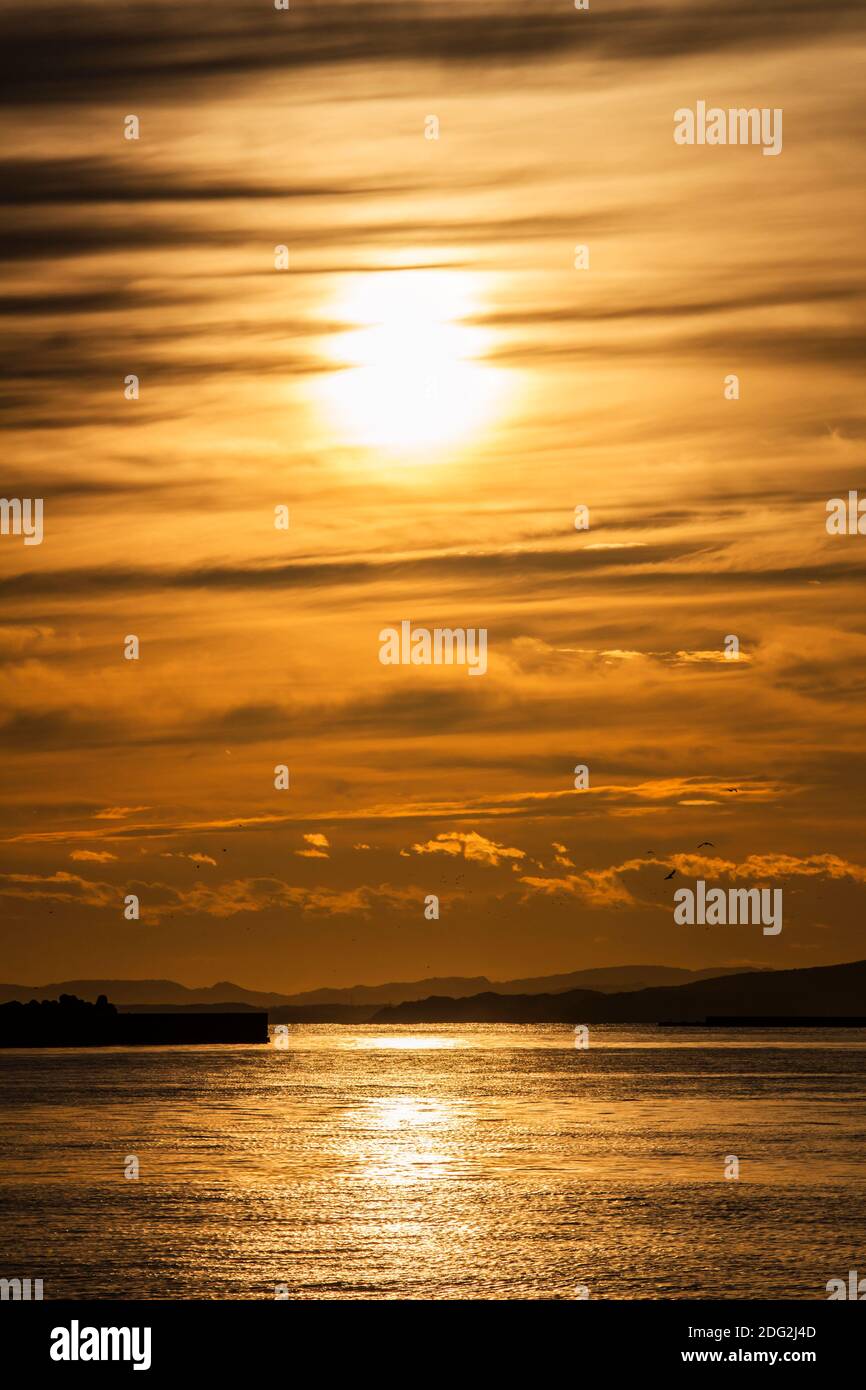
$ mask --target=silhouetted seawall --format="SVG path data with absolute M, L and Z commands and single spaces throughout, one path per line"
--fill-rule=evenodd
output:
M 119 1014 L 119 1043 L 131 1045 L 144 1045 L 222 1043 L 268 1043 L 268 1016 L 266 1011 L 245 1013 L 203 1014 Z
M 104 999 L 94 1006 L 64 995 L 59 1004 L 53 1001 L 33 1002 L 26 1005 L 11 1003 L 0 1007 L 0 1047 L 76 1047 L 268 1043 L 268 1021 L 266 1011 L 234 1013 L 120 1013 Z

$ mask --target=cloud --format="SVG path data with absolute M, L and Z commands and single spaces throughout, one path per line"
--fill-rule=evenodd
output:
M 510 655 L 520 669 L 529 672 L 546 670 L 552 672 L 580 662 L 593 667 L 623 665 L 639 662 L 672 668 L 681 666 L 747 663 L 753 658 L 746 652 L 740 652 L 737 658 L 728 657 L 721 646 L 717 649 L 683 650 L 642 650 L 615 647 L 603 648 L 555 646 L 540 639 L 520 636 L 510 643 Z M 754 576 L 756 584 L 760 582 L 759 576 Z
M 0 627 L 0 656 L 3 660 L 20 658 L 23 653 L 43 649 L 46 643 L 55 637 L 55 629 L 43 625 L 12 624 Z M 22 495 L 29 495 L 25 489 L 14 489 L 7 487 L 4 496 L 13 496 L 13 491 Z
M 473 831 L 474 832 L 444 832 L 423 844 L 414 844 L 411 851 L 416 854 L 444 854 L 452 856 L 463 856 L 466 860 L 497 866 L 507 859 L 522 859 L 526 856 L 523 850 L 503 846 Z
M 112 908 L 120 912 L 124 893 L 131 892 L 139 895 L 142 919 L 157 923 L 175 915 L 189 916 L 199 914 L 219 918 L 229 918 L 245 913 L 259 913 L 271 909 L 295 909 L 301 912 L 335 917 L 372 916 L 387 910 L 405 910 L 423 903 L 423 896 L 417 888 L 385 884 L 360 886 L 342 889 L 323 886 L 301 887 L 270 877 L 247 877 L 216 884 L 199 878 L 191 887 L 179 887 L 156 881 L 132 880 L 121 890 L 110 884 L 89 881 L 63 871 L 51 875 L 17 874 L 0 874 L 0 896 L 42 901 L 48 900 L 93 908 Z
M 403 911 L 416 907 L 423 899 L 418 887 L 384 884 L 337 888 L 323 886 L 301 887 L 273 877 L 244 877 L 221 883 L 199 879 L 187 888 L 142 880 L 129 882 L 124 888 L 59 871 L 50 875 L 0 873 L 0 896 L 39 901 L 53 901 L 81 907 L 120 910 L 124 891 L 134 892 L 140 897 L 142 918 L 157 922 L 173 915 L 204 915 L 222 919 L 279 908 L 334 917 L 370 917 L 385 911 Z M 658 902 L 641 901 L 623 880 L 626 876 L 651 870 L 654 875 L 666 864 L 677 868 L 682 877 L 729 878 L 760 886 L 793 877 L 817 878 L 866 884 L 866 867 L 832 854 L 800 856 L 778 854 L 752 855 L 739 862 L 693 854 L 674 854 L 666 860 L 634 858 L 615 865 L 556 877 L 519 874 L 526 894 L 573 897 L 589 908 L 658 907 Z M 511 868 L 518 871 L 525 852 L 501 846 L 476 834 L 445 834 L 412 849 L 415 853 L 441 853 L 495 866 L 514 859 Z
M 68 829 L 49 831 L 36 831 L 8 837 L 8 843 L 43 843 L 48 844 L 87 840 L 110 841 L 160 839 L 174 838 L 194 832 L 215 831 L 254 828 L 293 823 L 293 817 L 269 814 L 253 816 L 142 824 L 124 825 L 112 830 Z
M 172 858 L 185 859 L 198 864 L 206 864 L 215 867 L 217 861 L 210 856 L 201 852 L 194 852 L 190 853 L 180 852 L 161 852 L 160 858 Z
M 652 869 L 655 873 L 663 866 L 676 868 L 682 877 L 710 880 L 729 878 L 748 881 L 758 886 L 796 876 L 866 883 L 866 867 L 853 863 L 833 854 L 822 854 L 803 857 L 779 854 L 751 855 L 739 862 L 693 854 L 673 854 L 664 859 L 635 858 L 598 870 L 589 870 L 556 878 L 524 876 L 519 880 L 530 889 L 545 895 L 563 895 L 576 897 L 591 909 L 630 906 L 658 906 L 651 903 L 641 903 L 622 880 L 622 876 Z
M 120 910 L 122 899 L 119 890 L 111 884 L 90 881 L 63 871 L 59 871 L 51 875 L 23 874 L 14 873 L 0 874 L 0 896 L 29 899 L 59 901 L 95 908 L 114 907 Z
M 48 204 L 121 204 L 202 202 L 251 199 L 300 199 L 362 197 L 405 193 L 417 186 L 396 180 L 378 182 L 352 177 L 320 183 L 264 182 L 202 176 L 197 168 L 184 173 L 172 167 L 91 156 L 65 159 L 13 157 L 0 158 L 0 180 L 8 191 L 7 202 L 34 208 Z
M 76 850 L 71 852 L 69 856 L 70 860 L 101 863 L 105 863 L 117 860 L 117 856 L 107 851 Z
M 637 319 L 673 320 L 740 312 L 754 315 L 759 309 L 840 302 L 861 299 L 865 290 L 861 285 L 835 284 L 815 285 L 811 280 L 791 280 L 770 289 L 760 283 L 735 296 L 704 298 L 675 302 L 663 296 L 651 302 L 634 299 L 630 302 L 621 299 L 614 305 L 607 296 L 597 303 L 579 303 L 556 307 L 544 306 L 535 311 L 522 305 L 516 309 L 502 309 L 476 316 L 473 322 L 492 327 L 524 327 L 534 322 L 544 325 L 589 323 Z
M 236 77 L 263 78 L 270 72 L 292 74 L 309 67 L 416 62 L 466 70 L 468 81 L 477 65 L 526 63 L 576 53 L 587 63 L 668 62 L 694 53 L 743 52 L 770 45 L 816 44 L 857 29 L 860 7 L 852 0 L 767 0 L 759 7 L 746 0 L 732 0 L 721 9 L 711 0 L 671 0 L 663 7 L 636 7 L 631 0 L 611 0 L 587 17 L 554 0 L 527 0 L 517 9 L 507 0 L 465 0 L 458 9 L 451 0 L 319 0 L 282 13 L 260 6 L 239 6 L 232 0 L 210 0 L 205 30 L 200 26 L 199 11 L 188 4 L 151 0 L 130 31 L 127 12 L 84 0 L 69 8 L 56 1 L 40 5 L 11 5 L 4 13 L 7 72 L 4 103 L 62 103 L 127 98 L 132 90 L 141 102 L 157 95 L 188 92 L 192 82 L 217 80 L 221 90 Z
M 673 663 L 682 665 L 689 664 L 745 664 L 751 661 L 752 657 L 749 653 L 741 651 L 734 657 L 730 657 L 721 649 L 686 651 L 681 650 L 674 653 L 671 659 Z
M 81 593 L 95 596 L 120 591 L 215 588 L 238 589 L 316 589 L 326 585 L 356 587 L 360 584 L 381 584 L 392 580 L 397 588 L 412 580 L 443 583 L 460 579 L 470 585 L 480 580 L 490 582 L 496 588 L 509 582 L 521 587 L 529 576 L 566 580 L 588 572 L 619 571 L 626 567 L 656 566 L 665 561 L 681 561 L 697 547 L 668 543 L 624 551 L 572 550 L 493 550 L 475 553 L 445 551 L 420 557 L 409 555 L 396 559 L 385 555 L 372 560 L 343 559 L 238 565 L 214 564 L 186 568 L 114 566 L 24 572 L 3 578 L 0 588 L 8 594 Z
M 848 880 L 859 883 L 866 883 L 866 867 L 829 853 L 801 857 L 792 855 L 775 853 L 763 855 L 753 853 L 741 862 L 731 861 L 692 854 L 671 856 L 670 861 L 684 876 L 707 877 L 728 877 L 757 883 L 794 877 L 824 878 L 832 880 Z
M 323 833 L 306 833 L 303 838 L 310 848 L 294 852 L 299 857 L 328 859 L 329 840 Z
M 587 906 L 593 908 L 602 908 L 636 906 L 638 901 L 620 880 L 621 867 L 601 870 L 590 870 L 556 879 L 531 876 L 522 876 L 519 881 L 534 890 L 548 896 L 560 894 L 575 896 Z
M 686 792 L 702 791 L 731 802 L 728 778 L 692 777 L 661 777 L 634 782 L 621 782 L 593 786 L 581 791 L 571 788 L 510 793 L 473 798 L 366 804 L 320 815 L 318 821 L 335 825 L 350 823 L 370 824 L 490 819 L 551 818 L 573 817 L 581 808 L 602 807 L 606 814 L 618 816 L 656 814 L 675 807 Z M 6 837 L 5 843 L 58 844 L 93 841 L 113 842 L 168 839 L 215 831 L 267 829 L 280 826 L 299 828 L 309 823 L 309 816 L 272 813 L 224 818 L 180 819 L 87 829 L 29 830 Z M 769 804 L 791 795 L 798 789 L 768 778 L 742 780 L 736 799 L 737 806 Z M 369 844 L 354 845 L 355 849 L 372 849 Z M 452 852 L 459 853 L 457 841 Z
M 169 912 L 185 915 L 203 914 L 219 918 L 228 918 L 245 913 L 258 913 L 271 909 L 290 909 L 330 917 L 369 917 L 386 910 L 404 910 L 423 901 L 417 889 L 397 887 L 389 884 L 365 885 L 345 889 L 320 886 L 307 888 L 288 884 L 276 878 L 244 878 L 214 886 L 201 881 L 187 889 L 176 889 L 156 884 L 164 899 L 153 908 L 161 920 Z M 142 916 L 148 902 L 142 897 Z

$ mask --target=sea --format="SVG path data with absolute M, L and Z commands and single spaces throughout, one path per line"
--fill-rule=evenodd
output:
M 269 1045 L 0 1051 L 0 1277 L 43 1279 L 44 1299 L 469 1299 L 827 1299 L 827 1281 L 866 1271 L 866 1030 L 717 1030 L 593 1025 L 586 1045 L 569 1025 L 354 1026 L 293 1026 Z

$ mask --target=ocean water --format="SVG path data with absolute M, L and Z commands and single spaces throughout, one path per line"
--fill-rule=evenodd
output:
M 281 1285 L 291 1298 L 573 1299 L 584 1286 L 592 1299 L 825 1298 L 828 1279 L 866 1270 L 866 1031 L 709 1031 L 594 1025 L 588 1050 L 577 1048 L 569 1026 L 482 1026 L 390 1028 L 292 1027 L 286 1049 L 270 1046 L 0 1052 L 0 1276 L 43 1278 L 45 1298 L 270 1299 Z M 739 1158 L 739 1180 L 724 1178 L 728 1154 Z M 139 1159 L 138 1180 L 124 1177 L 130 1156 Z

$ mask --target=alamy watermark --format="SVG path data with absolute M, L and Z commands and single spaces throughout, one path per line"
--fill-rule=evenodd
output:
M 410 620 L 403 620 L 399 628 L 383 628 L 379 634 L 380 649 L 379 660 L 383 665 L 467 665 L 469 676 L 485 674 L 487 668 L 487 630 L 483 628 L 453 629 L 412 627 Z
M 704 880 L 697 880 L 695 890 L 680 887 L 674 894 L 674 920 L 677 925 L 763 925 L 763 935 L 776 935 L 781 932 L 783 919 L 782 889 L 732 888 L 726 891 L 720 888 L 712 888 L 708 891 Z
M 847 501 L 842 498 L 834 498 L 827 501 L 826 506 L 827 515 L 825 525 L 827 533 L 831 535 L 866 535 L 866 498 L 860 499 L 856 490 L 849 490 Z
M 674 141 L 680 145 L 763 145 L 762 153 L 766 156 L 778 156 L 782 151 L 783 110 L 779 108 L 730 108 L 708 107 L 703 100 L 696 102 L 696 108 L 679 108 L 674 113 Z
M 148 1370 L 151 1365 L 151 1348 L 152 1330 L 148 1327 L 108 1327 L 80 1326 L 78 1319 L 72 1319 L 69 1327 L 57 1326 L 51 1332 L 50 1358 L 54 1361 L 118 1361 L 133 1362 L 133 1371 Z
M 838 1277 L 832 1278 L 827 1282 L 826 1287 L 830 1301 L 839 1300 L 866 1301 L 866 1278 L 858 1279 L 858 1271 L 849 1269 L 848 1274 L 847 1287 L 844 1279 Z
M 24 545 L 40 545 L 43 540 L 43 499 L 11 499 L 1 498 L 0 503 L 0 533 L 4 536 L 11 534 L 17 536 L 24 535 Z
M 43 1301 L 43 1278 L 32 1279 L 28 1278 L 23 1279 L 17 1278 L 0 1278 L 0 1301 Z

